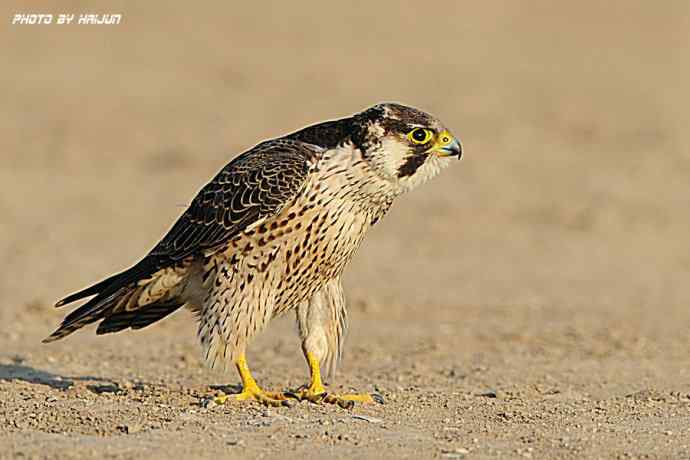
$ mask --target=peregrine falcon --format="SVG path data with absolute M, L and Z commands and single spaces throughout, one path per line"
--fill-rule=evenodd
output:
M 58 301 L 57 307 L 88 297 L 93 298 L 66 316 L 57 330 L 43 342 L 59 340 L 87 324 L 98 322 L 97 335 L 146 327 L 185 306 L 196 314 L 204 361 L 213 369 L 235 365 L 242 382 L 242 392 L 232 396 L 239 400 L 255 400 L 270 406 L 290 405 L 290 399 L 332 403 L 348 408 L 356 402 L 383 402 L 378 394 L 328 394 L 321 377 L 322 368 L 332 376 L 341 357 L 347 326 L 347 313 L 341 280 L 343 270 L 361 243 L 368 229 L 383 217 L 397 197 L 427 181 L 462 154 L 461 142 L 436 118 L 420 110 L 395 103 L 381 103 L 347 118 L 317 124 L 277 139 L 265 141 L 232 160 L 199 193 L 161 241 L 140 261 L 128 269 Z M 266 327 L 271 319 L 294 310 L 302 347 L 310 372 L 310 383 L 295 392 L 266 392 L 258 386 L 247 365 L 245 351 L 252 337 Z

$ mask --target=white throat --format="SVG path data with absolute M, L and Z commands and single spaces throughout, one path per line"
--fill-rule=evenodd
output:
M 454 161 L 454 157 L 441 157 L 433 153 L 431 153 L 424 163 L 412 175 L 403 177 L 398 179 L 399 184 L 403 192 L 409 191 L 421 185 L 429 180 L 439 174 L 440 171 L 450 165 Z

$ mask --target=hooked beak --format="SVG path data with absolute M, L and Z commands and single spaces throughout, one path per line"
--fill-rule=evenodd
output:
M 440 134 L 436 143 L 429 151 L 434 152 L 443 157 L 457 156 L 459 160 L 462 156 L 462 146 L 459 140 L 453 136 L 447 131 Z
M 462 145 L 458 139 L 453 139 L 453 141 L 448 145 L 439 149 L 440 154 L 441 152 L 445 156 L 456 156 L 459 160 L 462 156 Z

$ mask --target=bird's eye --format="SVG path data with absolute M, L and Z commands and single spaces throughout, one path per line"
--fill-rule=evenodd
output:
M 431 130 L 422 128 L 416 128 L 409 132 L 407 136 L 410 141 L 416 144 L 424 144 L 428 142 L 431 138 L 433 134 Z

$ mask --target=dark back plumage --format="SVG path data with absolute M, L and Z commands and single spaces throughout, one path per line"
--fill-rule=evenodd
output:
M 186 212 L 181 216 L 168 233 L 149 255 L 161 265 L 169 265 L 186 257 L 214 247 L 227 241 L 260 219 L 276 213 L 287 203 L 297 195 L 303 185 L 309 171 L 309 165 L 320 153 L 304 143 L 287 140 L 276 140 L 263 143 L 236 158 L 223 168 L 217 176 L 199 192 Z

